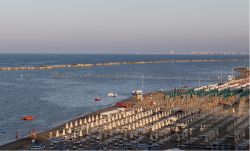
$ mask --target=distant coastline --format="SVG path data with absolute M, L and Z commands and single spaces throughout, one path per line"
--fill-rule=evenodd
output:
M 36 66 L 24 67 L 0 67 L 0 71 L 20 70 L 48 70 L 62 68 L 85 68 L 99 66 L 112 66 L 116 65 L 135 64 L 156 64 L 174 62 L 224 62 L 239 61 L 242 59 L 199 59 L 195 60 L 195 59 L 190 60 L 186 59 L 182 60 L 170 59 L 162 59 L 164 60 L 152 61 L 124 61 L 108 62 L 104 63 L 82 64 L 71 64 L 53 65 Z

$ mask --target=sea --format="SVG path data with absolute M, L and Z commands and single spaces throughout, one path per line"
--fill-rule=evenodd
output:
M 98 66 L 87 68 L 67 68 L 48 70 L 4 71 L 0 71 L 0 145 L 16 140 L 14 139 L 17 131 L 21 137 L 27 136 L 33 128 L 38 132 L 47 130 L 66 122 L 81 115 L 89 113 L 109 106 L 130 97 L 133 90 L 142 89 L 144 93 L 148 92 L 161 90 L 166 91 L 176 88 L 184 87 L 189 88 L 226 81 L 230 75 L 238 75 L 232 69 L 238 67 L 244 67 L 249 65 L 249 55 L 152 55 L 138 54 L 134 55 L 110 54 L 0 54 L 0 67 L 11 67 L 32 66 L 53 65 L 87 63 L 99 63 L 123 61 L 155 61 L 163 59 L 174 59 L 178 60 L 187 59 L 240 59 L 236 61 L 206 62 L 172 62 L 156 64 L 132 64 L 108 66 Z M 25 115 L 31 115 L 35 116 L 35 120 L 31 121 L 25 121 L 20 118 Z M 108 92 L 114 92 L 119 95 L 116 97 L 107 97 Z M 94 101 L 95 97 L 101 97 L 101 101 Z

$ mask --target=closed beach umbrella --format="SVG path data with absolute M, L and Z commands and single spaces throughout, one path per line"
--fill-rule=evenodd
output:
M 84 124 L 82 123 L 82 119 L 79 120 L 79 125 L 80 125 Z
M 59 137 L 59 131 L 57 129 L 56 133 L 56 137 Z
M 96 127 L 97 126 L 99 125 L 97 120 L 95 123 Z
M 129 123 L 132 123 L 132 119 L 133 118 L 129 117 Z
M 138 126 L 139 126 L 137 121 L 135 124 L 136 129 Z
M 128 127 L 128 131 L 132 130 L 131 129 L 131 125 L 129 123 Z
M 73 128 L 73 124 L 74 123 L 70 122 L 70 128 Z
M 97 114 L 96 117 L 96 121 L 99 120 L 99 116 Z
M 68 129 L 69 129 L 69 124 L 67 122 L 65 128 Z
M 89 115 L 88 120 L 89 124 L 91 121 L 91 117 Z
M 66 133 L 65 134 L 65 130 L 64 128 L 62 134 L 64 137 Z
M 69 127 L 68 123 L 67 122 L 65 128 L 68 129 Z
M 82 137 L 83 135 L 82 130 L 79 131 L 79 136 Z
M 94 127 L 94 123 L 92 122 L 91 121 L 90 127 L 93 128 Z
M 72 132 L 71 128 L 69 128 L 68 131 L 69 134 L 73 133 Z
M 99 125 L 102 125 L 102 121 L 104 120 L 100 119 Z
M 134 130 L 136 128 L 134 122 L 132 125 L 132 129 Z
M 91 119 L 93 122 L 95 119 L 95 117 L 93 115 Z
M 52 138 L 53 136 L 53 132 L 50 132 L 49 134 L 49 138 Z
M 88 119 L 84 118 L 84 124 L 87 124 L 87 120 Z
M 116 126 L 116 122 L 113 122 L 113 128 L 117 127 Z
M 77 127 L 78 125 L 77 119 L 75 122 L 75 125 L 73 126 Z
M 110 131 L 112 129 L 112 125 L 113 124 L 109 123 L 108 128 Z
M 152 130 L 154 133 L 155 129 L 155 125 L 152 126 Z

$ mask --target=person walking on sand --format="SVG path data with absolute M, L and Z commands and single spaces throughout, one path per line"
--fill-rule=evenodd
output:
M 20 140 L 19 139 L 19 134 L 17 130 L 16 132 L 16 141 Z

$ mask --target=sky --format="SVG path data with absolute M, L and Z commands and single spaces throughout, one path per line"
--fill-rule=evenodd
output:
M 218 51 L 233 50 L 243 52 L 249 52 L 249 0 L 0 0 L 0 53 L 166 53 L 170 51 Z

